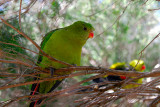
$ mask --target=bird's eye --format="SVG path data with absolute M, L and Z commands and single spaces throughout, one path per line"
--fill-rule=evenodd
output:
M 86 27 L 83 28 L 86 32 L 87 28 Z

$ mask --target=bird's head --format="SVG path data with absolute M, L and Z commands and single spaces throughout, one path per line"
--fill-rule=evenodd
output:
M 116 63 L 111 65 L 110 68 L 110 69 L 121 70 L 126 70 L 126 64 L 123 62 L 118 62 Z M 118 77 L 122 80 L 125 80 L 126 78 L 126 76 L 120 76 Z
M 138 60 L 132 60 L 129 65 L 137 71 L 143 72 L 145 69 L 146 68 L 143 60 L 139 60 L 139 63 Z
M 68 26 L 71 31 L 72 31 L 72 35 L 71 35 L 74 40 L 74 41 L 78 43 L 78 42 L 82 44 L 83 46 L 89 38 L 93 38 L 94 36 L 94 32 L 93 34 L 94 29 L 92 25 L 88 23 L 81 21 L 76 21 L 78 22 L 74 22 L 72 25 Z
M 112 64 L 110 67 L 110 69 L 121 70 L 125 70 L 126 66 L 127 65 L 123 62 L 119 62 Z

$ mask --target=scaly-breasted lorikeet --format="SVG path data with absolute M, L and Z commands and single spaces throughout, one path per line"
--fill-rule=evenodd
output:
M 44 52 L 53 57 L 61 61 L 67 62 L 67 63 L 79 66 L 80 65 L 81 55 L 82 48 L 88 39 L 89 38 L 93 38 L 93 31 L 94 29 L 91 24 L 81 21 L 77 21 L 71 25 L 66 27 L 50 31 L 50 32 L 45 35 L 41 44 L 41 48 Z M 52 81 L 48 81 L 40 83 L 33 84 L 31 90 L 31 95 L 34 95 L 40 93 L 48 93 L 54 90 L 62 81 L 63 80 L 56 80 Z M 43 68 L 44 69 L 52 68 L 57 69 L 65 67 L 67 67 L 68 66 L 52 61 L 46 57 L 41 55 L 39 55 L 37 63 L 37 65 Z M 30 103 L 30 107 L 34 107 L 34 106 L 39 104 L 43 101 L 42 100 L 41 98 L 40 100 L 36 101 Z M 39 75 L 41 78 L 45 78 L 51 76 L 50 74 L 41 74 Z M 70 72 L 59 72 L 58 75 L 66 75 L 72 73 Z M 31 100 L 33 99 L 31 98 L 30 98 Z

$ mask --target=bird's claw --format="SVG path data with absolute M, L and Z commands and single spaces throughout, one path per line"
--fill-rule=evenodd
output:
M 76 67 L 78 65 L 76 64 L 71 64 Z
M 50 70 L 51 77 L 53 77 L 55 70 L 55 68 L 51 67 L 49 68 Z

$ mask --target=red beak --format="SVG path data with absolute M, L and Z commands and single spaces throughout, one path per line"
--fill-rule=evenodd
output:
M 92 32 L 91 31 L 88 37 L 89 38 L 93 38 L 94 37 L 94 33 Z

